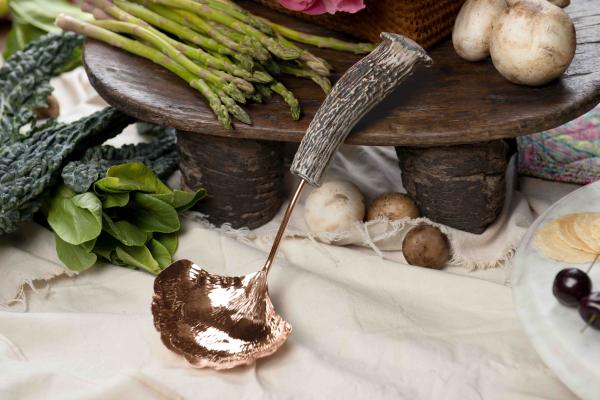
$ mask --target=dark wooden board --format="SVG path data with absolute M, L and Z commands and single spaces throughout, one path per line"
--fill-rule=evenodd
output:
M 421 69 L 388 99 L 374 110 L 357 126 L 347 143 L 369 145 L 430 146 L 474 143 L 528 134 L 558 126 L 586 112 L 600 102 L 600 2 L 596 0 L 575 0 L 567 10 L 576 24 L 578 40 L 577 54 L 567 73 L 560 79 L 544 87 L 532 88 L 515 85 L 503 79 L 494 69 L 491 62 L 471 63 L 461 60 L 455 53 L 449 39 L 430 50 L 435 65 L 429 69 Z M 108 103 L 142 120 L 175 127 L 181 130 L 224 136 L 293 142 L 301 140 L 308 125 L 325 96 L 312 82 L 293 78 L 283 80 L 301 101 L 303 112 L 302 121 L 292 122 L 286 104 L 277 98 L 266 104 L 251 105 L 246 107 L 254 121 L 253 127 L 237 123 L 235 131 L 227 131 L 220 126 L 200 95 L 175 76 L 155 64 L 98 42 L 88 41 L 85 47 L 85 65 L 92 84 Z M 323 29 L 275 12 L 248 1 L 239 1 L 243 6 L 270 19 L 311 32 L 325 33 Z M 330 60 L 339 74 L 359 59 L 356 55 L 312 48 L 315 53 Z

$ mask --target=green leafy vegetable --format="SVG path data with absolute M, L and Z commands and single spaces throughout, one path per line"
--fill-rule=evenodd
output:
M 122 193 L 134 191 L 138 191 L 148 193 L 170 193 L 171 191 L 150 169 L 143 164 L 139 163 L 133 163 L 129 164 L 125 164 L 112 167 L 108 170 L 107 177 L 99 180 L 95 184 L 95 190 L 110 193 Z
M 94 192 L 77 194 L 66 186 L 62 186 L 48 202 L 48 221 L 57 235 L 57 250 L 60 258 L 68 268 L 79 271 L 90 267 L 98 256 L 113 264 L 143 269 L 151 273 L 156 274 L 169 265 L 177 248 L 180 223 L 177 211 L 189 209 L 206 195 L 206 191 L 188 192 L 170 189 L 159 180 L 151 169 L 142 163 L 130 163 L 111 167 L 106 173 L 107 177 L 99 179 L 94 185 Z
M 97 238 L 102 229 L 102 205 L 99 199 L 92 193 L 86 193 L 77 195 L 65 186 L 61 186 L 53 198 L 51 199 L 47 219 L 54 232 L 64 241 L 73 245 L 79 245 Z
M 131 217 L 133 222 L 142 229 L 148 232 L 171 233 L 178 231 L 180 229 L 180 225 L 177 213 L 174 207 L 163 201 L 145 193 L 136 193 L 134 198 L 135 204 L 133 208 Z
M 161 269 L 163 269 L 167 267 L 171 264 L 172 260 L 172 256 L 168 249 L 160 242 L 155 239 L 153 239 L 149 242 L 148 247 L 153 257 L 158 263 Z
M 160 178 L 167 178 L 176 168 L 179 159 L 176 148 L 176 132 L 173 128 L 154 127 L 145 133 L 158 137 L 153 142 L 134 145 L 126 145 L 120 148 L 105 145 L 88 149 L 80 160 L 71 162 L 65 166 L 62 172 L 63 181 L 72 189 L 79 193 L 87 191 L 93 183 L 106 175 L 106 171 L 111 167 L 116 165 L 135 162 L 141 162 L 151 169 Z
M 159 273 L 161 269 L 157 261 L 153 257 L 151 252 L 146 246 L 132 247 L 124 247 L 118 246 L 116 249 L 116 255 L 119 261 L 125 265 L 143 269 L 155 275 Z
M 55 234 L 57 254 L 60 260 L 72 270 L 77 272 L 81 272 L 90 268 L 97 262 L 97 256 L 92 251 L 95 240 L 78 245 L 73 245 L 62 240 L 59 235 Z
M 63 0 L 11 0 L 9 5 L 12 12 L 13 26 L 9 33 L 6 47 L 3 55 L 6 60 L 17 52 L 25 48 L 27 44 L 39 38 L 47 33 L 60 33 L 60 29 L 55 24 L 55 20 L 60 14 L 64 14 L 88 21 L 93 19 L 92 15 L 83 12 L 75 5 Z M 71 65 L 80 63 L 80 51 L 72 55 L 73 62 L 68 63 Z
M 121 243 L 127 246 L 144 246 L 148 238 L 148 233 L 127 221 L 123 220 L 114 222 L 105 212 L 103 215 L 103 226 L 105 231 Z
M 0 234 L 13 232 L 21 224 L 32 219 L 43 203 L 47 189 L 56 183 L 60 175 L 62 167 L 71 157 L 86 148 L 103 142 L 119 133 L 131 122 L 130 118 L 115 110 L 109 108 L 70 124 L 54 124 L 44 129 L 34 132 L 22 140 L 13 142 L 0 148 Z
M 27 46 L 27 48 L 8 59 L 0 71 L 0 148 L 15 141 L 19 141 L 46 126 L 38 127 L 36 119 L 32 109 L 47 106 L 47 99 L 53 90 L 49 82 L 56 72 L 63 67 L 76 48 L 82 44 L 83 37 L 73 34 L 51 34 L 43 37 Z
M 172 256 L 174 255 L 178 247 L 178 235 L 175 233 L 171 234 L 156 234 L 154 235 L 156 240 L 160 242 L 169 252 Z

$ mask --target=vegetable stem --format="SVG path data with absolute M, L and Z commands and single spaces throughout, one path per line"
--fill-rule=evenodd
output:
M 136 41 L 127 38 L 123 36 L 99 26 L 70 17 L 63 14 L 58 17 L 56 23 L 62 30 L 75 32 L 80 34 L 103 42 L 131 53 L 150 60 L 162 66 L 186 81 L 191 86 L 199 91 L 208 101 L 210 106 L 215 113 L 218 119 L 225 128 L 231 129 L 231 123 L 227 110 L 223 105 L 218 97 L 208 86 L 204 81 L 196 76 L 188 70 L 159 51 Z M 97 21 L 96 24 L 103 22 L 111 22 L 109 21 Z

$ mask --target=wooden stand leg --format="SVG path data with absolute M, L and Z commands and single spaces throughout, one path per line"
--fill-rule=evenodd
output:
M 208 192 L 208 198 L 199 204 L 198 210 L 208 215 L 210 221 L 217 226 L 228 222 L 235 228 L 247 227 L 253 229 L 261 226 L 272 220 L 282 204 L 284 196 L 283 152 L 281 143 L 277 142 L 225 138 L 180 131 L 178 135 L 178 147 L 181 158 L 180 166 L 184 186 L 190 189 L 205 188 Z
M 473 233 L 482 233 L 499 215 L 502 209 L 506 194 L 507 145 L 501 140 L 472 145 L 460 145 L 444 147 L 418 148 L 400 147 L 396 148 L 402 173 L 403 184 L 410 196 L 415 200 L 423 215 L 436 222 Z

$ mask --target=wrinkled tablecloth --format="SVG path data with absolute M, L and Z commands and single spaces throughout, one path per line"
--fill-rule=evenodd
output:
M 163 346 L 154 328 L 150 311 L 153 277 L 145 273 L 103 264 L 76 277 L 67 276 L 56 257 L 52 233 L 31 222 L 14 234 L 0 238 L 0 303 L 19 297 L 0 313 L 0 399 L 316 399 L 443 399 L 447 400 L 564 399 L 576 398 L 539 359 L 521 327 L 513 307 L 510 285 L 510 265 L 475 270 L 459 264 L 440 272 L 406 265 L 392 256 L 383 258 L 369 248 L 329 246 L 299 235 L 286 240 L 270 277 L 270 294 L 277 309 L 295 328 L 290 339 L 278 353 L 251 366 L 224 372 L 193 369 Z M 184 230 L 176 258 L 191 258 L 214 273 L 238 276 L 258 269 L 265 260 L 271 226 L 253 233 L 212 228 L 192 213 L 184 218 Z M 67 121 L 94 110 L 103 104 L 87 82 L 81 69 L 54 83 Z M 518 197 L 532 217 L 578 186 L 552 183 L 529 178 L 521 180 Z M 399 182 L 394 159 L 387 167 L 379 165 L 378 174 L 392 182 Z M 333 169 L 357 180 L 353 167 L 338 161 Z M 19 292 L 10 282 L 28 282 Z M 117 140 L 126 142 L 134 133 L 130 132 Z M 365 189 L 373 182 L 356 182 Z M 382 161 L 388 152 L 381 148 Z

